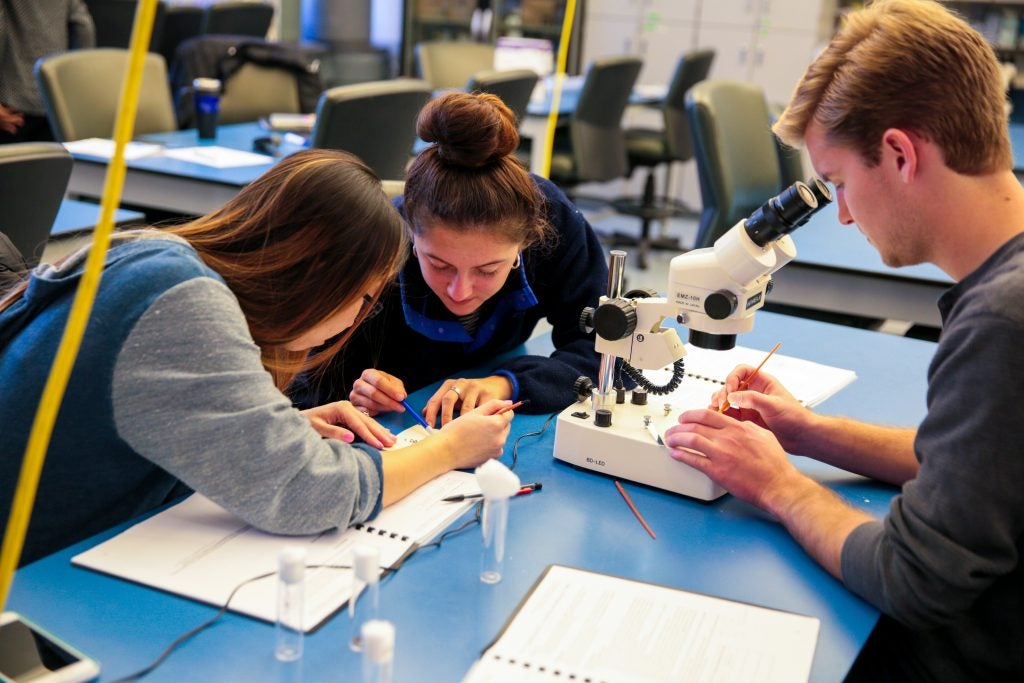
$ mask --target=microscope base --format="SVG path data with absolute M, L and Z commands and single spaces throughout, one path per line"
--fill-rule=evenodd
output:
M 567 463 L 611 476 L 636 482 L 705 501 L 715 500 L 726 492 L 703 474 L 670 456 L 667 447 L 656 442 L 656 434 L 662 435 L 675 421 L 675 414 L 668 416 L 651 414 L 654 407 L 619 404 L 614 407 L 612 427 L 596 427 L 592 414 L 585 418 L 573 416 L 573 413 L 591 412 L 589 403 L 577 403 L 565 409 L 557 418 L 554 448 L 554 457 Z M 644 426 L 644 416 L 651 416 L 651 430 Z

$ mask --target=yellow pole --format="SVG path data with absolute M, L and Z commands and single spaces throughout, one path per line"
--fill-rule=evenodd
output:
M 564 76 L 565 74 L 569 41 L 571 36 L 576 4 L 575 0 L 568 0 L 566 6 L 561 33 L 557 58 L 556 72 L 554 78 L 551 102 L 551 108 L 548 115 L 545 136 L 545 146 L 541 166 L 541 176 L 546 178 L 550 177 L 550 171 L 555 133 L 557 123 Z
M 0 553 L 0 609 L 5 605 L 25 540 L 41 472 L 55 422 L 94 302 L 113 228 L 113 214 L 119 204 L 125 175 L 125 148 L 132 135 L 137 108 L 145 58 L 150 40 L 157 0 L 141 0 L 136 11 L 131 40 L 129 62 L 121 93 L 114 134 L 115 151 L 106 175 L 98 225 L 62 338 L 41 398 L 29 437 Z

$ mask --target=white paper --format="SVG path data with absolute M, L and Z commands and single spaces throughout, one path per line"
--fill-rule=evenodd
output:
M 739 346 L 727 351 L 708 350 L 687 344 L 684 362 L 686 377 L 676 391 L 664 397 L 651 395 L 649 401 L 659 403 L 671 403 L 685 410 L 708 405 L 712 395 L 722 387 L 727 376 L 737 365 L 744 364 L 756 367 L 763 361 L 768 351 Z M 759 371 L 774 376 L 798 400 L 810 407 L 820 404 L 856 379 L 856 375 L 853 371 L 788 356 L 776 352 Z M 645 375 L 656 384 L 664 384 L 671 375 L 670 371 L 645 371 Z
M 108 159 L 113 157 L 115 149 L 114 141 L 110 139 L 96 138 L 87 138 L 63 143 L 64 147 L 72 154 L 83 154 Z M 128 142 L 125 147 L 125 160 L 132 160 L 161 153 L 164 149 L 163 145 L 151 143 L 137 142 Z
M 546 681 L 583 680 L 646 683 L 678 681 L 723 681 L 779 683 L 808 680 L 820 624 L 818 619 L 674 589 L 560 566 L 552 566 L 498 639 L 468 673 L 463 683 L 510 681 Z
M 166 157 L 197 164 L 217 168 L 229 168 L 273 164 L 273 157 L 265 155 L 213 145 L 168 149 L 165 153 Z
M 429 482 L 367 523 L 350 528 L 301 537 L 275 535 L 257 531 L 199 493 L 71 559 L 72 563 L 222 607 L 233 590 L 246 579 L 276 571 L 278 552 L 287 545 L 304 547 L 307 553 L 304 629 L 311 630 L 345 604 L 353 591 L 353 570 L 330 568 L 330 564 L 352 566 L 352 548 L 358 544 L 371 544 L 379 548 L 382 567 L 392 566 L 417 543 L 426 542 L 469 508 L 473 502 L 445 503 L 440 499 L 458 493 L 475 493 L 477 488 L 473 474 L 461 472 L 451 472 Z M 232 599 L 229 609 L 268 621 L 275 620 L 277 580 L 275 574 L 242 587 Z

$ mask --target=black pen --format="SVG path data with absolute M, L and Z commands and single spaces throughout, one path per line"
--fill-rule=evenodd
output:
M 475 494 L 462 494 L 450 496 L 442 499 L 442 502 L 460 502 L 466 500 L 484 497 L 482 493 L 477 493 Z M 542 489 L 542 483 L 538 482 L 522 485 L 518 492 L 515 494 L 516 496 L 525 495 Z

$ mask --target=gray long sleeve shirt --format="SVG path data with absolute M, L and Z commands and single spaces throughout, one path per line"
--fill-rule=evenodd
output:
M 54 432 L 23 558 L 28 561 L 133 517 L 181 493 L 180 483 L 200 492 L 254 526 L 267 531 L 288 534 L 312 533 L 368 519 L 381 508 L 381 455 L 373 448 L 322 438 L 272 383 L 235 296 L 184 241 L 161 238 L 119 244 L 111 250 L 97 300 Z M 23 299 L 0 315 L 0 422 L 4 428 L 4 457 L 0 459 L 0 496 L 10 496 L 27 436 L 81 270 L 80 259 L 59 268 L 38 268 Z
M 1024 680 L 1024 496 L 1024 406 L 1018 392 L 1024 373 L 1024 357 L 1019 350 L 1024 333 L 1024 236 L 1016 236 L 939 299 L 945 328 L 929 370 L 928 413 L 918 431 L 914 448 L 921 467 L 918 476 L 904 486 L 884 521 L 862 524 L 848 537 L 841 554 L 843 580 L 851 589 L 904 626 L 903 643 L 890 649 L 901 653 L 900 664 L 915 677 L 934 680 Z

